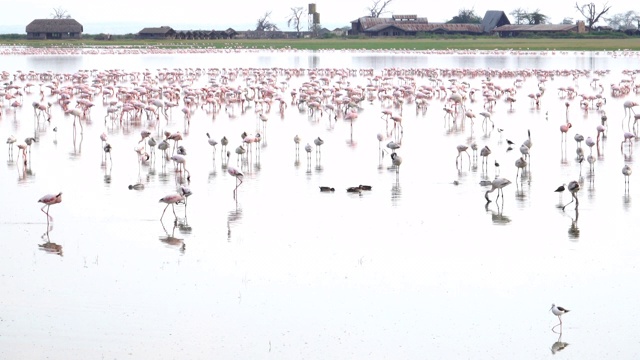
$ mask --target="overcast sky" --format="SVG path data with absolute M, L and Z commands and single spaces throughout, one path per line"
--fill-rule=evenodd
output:
M 294 30 L 287 26 L 287 19 L 292 12 L 291 8 L 304 7 L 304 28 L 306 28 L 309 3 L 315 3 L 322 27 L 333 29 L 339 27 L 350 26 L 351 21 L 368 14 L 367 8 L 373 6 L 374 0 L 320 0 L 307 2 L 286 0 L 271 1 L 259 0 L 218 1 L 188 0 L 166 1 L 124 0 L 92 1 L 88 0 L 0 0 L 3 9 L 0 13 L 0 33 L 24 33 L 26 25 L 34 19 L 43 18 L 51 18 L 54 8 L 64 8 L 70 15 L 84 26 L 84 32 L 89 34 L 106 33 L 118 34 L 135 33 L 144 27 L 167 25 L 177 30 L 196 29 L 209 29 L 222 30 L 230 27 L 236 30 L 248 30 L 255 29 L 256 20 L 267 12 L 271 12 L 270 20 L 282 30 Z M 444 22 L 456 15 L 461 8 L 473 9 L 481 18 L 487 10 L 503 10 L 509 17 L 510 12 L 519 7 L 529 11 L 539 10 L 543 14 L 547 15 L 552 23 L 560 23 L 566 16 L 577 20 L 583 18 L 575 8 L 576 1 L 563 0 L 559 1 L 541 0 L 534 3 L 505 0 L 465 1 L 447 1 L 441 2 L 406 0 L 392 0 L 387 7 L 388 12 L 382 16 L 407 14 L 427 17 L 430 22 Z M 609 0 L 608 4 L 612 6 L 607 15 L 625 12 L 632 9 L 631 3 L 620 0 Z M 607 2 L 595 1 L 598 11 Z M 584 0 L 577 3 L 583 4 L 588 2 Z

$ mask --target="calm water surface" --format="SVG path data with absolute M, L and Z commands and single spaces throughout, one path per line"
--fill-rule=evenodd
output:
M 625 71 L 637 65 L 637 53 L 470 53 L 458 54 L 335 52 L 254 52 L 228 53 L 8 55 L 1 58 L 6 80 L 18 85 L 35 84 L 16 109 L 3 100 L 0 136 L 37 137 L 26 166 L 7 150 L 0 152 L 2 199 L 0 273 L 0 357 L 10 359 L 180 358 L 273 359 L 467 359 L 510 358 L 633 359 L 640 354 L 638 338 L 640 277 L 633 199 L 640 199 L 640 186 L 633 175 L 627 192 L 621 170 L 625 163 L 634 167 L 637 143 L 620 150 L 625 100 L 639 101 L 635 93 L 612 98 L 609 86 L 631 78 Z M 447 122 L 444 113 L 448 95 L 429 99 L 427 112 L 418 111 L 411 96 L 400 105 L 375 100 L 361 102 L 356 121 L 307 114 L 291 104 L 291 90 L 312 79 L 307 74 L 287 80 L 288 88 L 280 94 L 288 105 L 281 116 L 275 100 L 264 129 L 253 104 L 244 113 L 193 107 L 190 126 L 185 126 L 181 104 L 157 125 L 143 114 L 139 123 L 104 122 L 107 111 L 99 94 L 81 132 L 49 92 L 47 80 L 14 80 L 13 74 L 33 72 L 73 73 L 96 69 L 86 80 L 89 85 L 99 71 L 114 69 L 158 73 L 158 69 L 205 69 L 190 87 L 198 90 L 221 78 L 206 75 L 206 68 L 329 68 L 370 69 L 379 76 L 389 69 L 587 70 L 584 75 L 559 74 L 547 80 L 539 107 L 526 95 L 540 91 L 537 76 L 524 76 L 511 107 L 502 94 L 491 112 L 495 127 L 483 128 L 480 114 L 473 125 Z M 193 196 L 159 219 L 165 206 L 157 201 L 185 180 L 157 150 L 155 159 L 139 165 L 135 150 L 144 128 L 157 138 L 163 131 L 182 132 Z M 609 130 L 590 173 L 589 164 L 576 161 L 575 133 L 595 138 L 602 111 L 580 109 L 580 97 L 566 98 L 557 88 L 573 86 L 579 94 L 598 94 L 600 88 L 591 84 L 602 84 Z M 403 116 L 400 174 L 378 149 L 392 139 L 381 116 L 384 109 Z M 486 203 L 480 181 L 495 178 L 494 160 L 500 163 L 500 175 L 512 181 L 501 200 Z M 237 181 L 227 173 L 220 144 L 214 153 L 205 133 L 218 140 L 228 137 L 229 165 L 240 167 L 245 175 L 236 202 L 232 192 Z M 248 162 L 239 165 L 235 151 L 244 132 L 262 134 L 262 141 Z M 457 145 L 474 143 L 492 149 L 487 166 L 463 153 L 461 165 L 456 166 Z M 52 102 L 51 123 L 34 124 L 33 101 L 40 101 L 39 84 L 43 84 L 44 102 Z M 580 181 L 579 207 L 559 208 L 571 199 L 552 190 L 572 180 Z M 514 163 L 530 129 L 532 143 L 529 167 L 518 180 Z M 366 87 L 373 75 L 331 76 L 330 87 Z M 50 207 L 53 220 L 49 226 L 37 200 L 44 194 L 63 191 L 63 202 Z M 445 87 L 452 77 L 480 90 L 487 76 L 442 75 Z M 570 309 L 559 335 L 558 319 L 548 311 L 552 302 Z M 303 146 L 321 136 L 321 156 L 308 161 Z M 491 82 L 504 88 L 514 87 L 515 77 L 492 75 Z M 485 110 L 479 90 L 475 101 L 467 100 L 464 106 L 477 114 Z M 105 160 L 99 135 L 105 132 L 112 147 L 112 160 Z M 373 189 L 359 194 L 346 193 L 346 187 L 368 184 Z M 568 118 L 573 125 L 562 145 L 559 128 Z M 427 76 L 413 76 L 416 87 L 432 84 Z M 246 89 L 246 74 L 227 85 Z M 303 139 L 298 160 L 292 138 L 297 134 Z M 62 255 L 43 249 L 52 244 L 61 245 Z M 335 186 L 335 193 L 320 193 L 318 186 Z M 397 87 L 404 80 L 395 75 L 386 82 Z M 128 190 L 128 184 L 143 183 L 144 190 Z M 611 70 L 607 75 L 595 75 L 595 70 Z M 129 77 L 122 85 L 136 87 Z M 376 134 L 387 134 L 380 145 Z M 516 144 L 508 152 L 507 138 Z M 276 73 L 277 83 L 287 79 Z

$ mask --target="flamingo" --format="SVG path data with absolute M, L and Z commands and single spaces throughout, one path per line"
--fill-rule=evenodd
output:
M 186 167 L 186 163 L 187 161 L 185 156 L 180 154 L 175 154 L 171 156 L 171 160 L 173 160 L 177 165 L 178 171 L 179 171 L 183 170 L 187 175 L 187 180 L 190 181 L 190 173 Z
M 511 181 L 505 178 L 500 177 L 495 179 L 491 182 L 491 189 L 486 191 L 485 196 L 486 201 L 487 199 L 487 203 L 491 202 L 491 201 L 488 196 L 488 194 L 496 190 L 498 190 L 498 194 L 496 198 L 496 202 L 500 196 L 501 193 L 504 201 L 504 199 L 503 188 L 512 183 L 511 182 Z
M 38 200 L 38 203 L 42 203 L 44 204 L 42 208 L 41 207 L 41 211 L 47 215 L 47 222 L 48 224 L 49 220 L 53 220 L 53 217 L 49 215 L 49 207 L 52 205 L 60 203 L 62 200 L 62 192 L 61 192 L 57 194 L 49 194 L 45 195 Z M 46 212 L 44 211 L 45 207 L 47 208 Z
M 178 193 L 173 193 L 175 194 L 170 194 L 165 196 L 158 201 L 167 204 L 165 208 L 162 213 L 160 220 L 162 221 L 164 215 L 169 205 L 171 205 L 175 217 L 177 218 L 174 205 L 178 203 L 183 202 L 185 198 L 182 194 Z
M 573 125 L 569 122 L 567 122 L 567 123 L 560 126 L 561 136 L 561 143 L 564 142 L 566 143 L 566 134 L 568 131 L 572 126 Z
M 299 153 L 299 146 L 301 139 L 299 136 L 299 135 L 296 134 L 294 137 L 295 149 L 296 157 L 298 157 Z
M 316 147 L 316 158 L 320 158 L 321 156 L 321 147 L 324 143 L 324 139 L 323 141 L 320 137 L 316 137 L 318 138 L 314 139 L 314 143 Z
M 590 152 L 590 156 L 592 153 L 592 149 L 595 144 L 596 144 L 594 140 L 590 136 L 586 138 L 585 143 L 589 148 Z
M 391 156 L 392 160 L 392 164 L 395 168 L 397 177 L 399 174 L 399 168 L 402 163 L 402 158 L 396 153 L 392 153 Z
M 638 102 L 637 102 L 629 100 L 625 101 L 623 105 L 624 109 L 624 114 L 623 121 L 625 116 L 626 117 L 628 118 L 628 129 L 631 118 L 631 116 L 632 112 L 635 116 L 635 110 L 634 112 L 633 107 L 640 105 Z M 624 131 L 624 123 L 622 123 L 622 128 Z
M 526 160 L 522 157 L 520 157 L 520 158 L 516 160 L 515 165 L 517 168 L 517 173 L 516 180 L 518 177 L 519 174 L 521 178 L 524 171 L 524 168 L 526 168 L 527 164 Z
M 10 158 L 14 157 L 13 156 L 13 145 L 17 140 L 15 136 L 11 135 L 7 138 L 6 142 L 8 145 L 8 153 Z
M 576 209 L 578 208 L 579 202 L 577 197 L 577 193 L 580 189 L 580 184 L 576 181 L 571 181 L 567 186 L 567 190 L 571 193 L 572 197 L 572 201 L 563 206 L 562 210 L 564 211 L 565 208 L 575 200 L 576 204 Z
M 480 151 L 480 156 L 484 158 L 483 159 L 482 164 L 483 168 L 487 166 L 488 158 L 488 157 L 491 153 L 491 151 L 489 147 L 488 146 L 484 146 Z
M 215 161 L 216 146 L 218 143 L 215 139 L 211 138 L 210 134 L 208 133 L 206 133 L 206 135 L 208 138 L 208 144 L 212 146 L 213 150 L 213 158 Z
M 305 146 L 305 150 L 307 154 L 307 159 L 310 163 L 311 158 L 311 154 L 312 148 L 310 144 L 308 142 Z
M 494 129 L 495 125 L 491 118 L 491 114 L 490 113 L 486 111 L 484 111 L 480 112 L 480 115 L 483 116 L 483 129 L 486 125 L 488 120 L 489 121 L 490 121 L 492 125 L 492 129 L 493 127 Z
M 233 192 L 233 198 L 237 200 L 237 191 L 239 187 L 243 182 L 243 178 L 244 174 L 239 170 L 233 167 L 227 167 L 227 172 L 232 176 L 236 178 L 236 185 Z
M 463 152 L 467 153 L 468 157 L 469 161 L 469 168 L 470 166 L 470 156 L 468 152 L 467 152 L 468 146 L 462 144 L 455 147 L 457 148 L 458 154 L 456 158 L 456 168 L 458 165 L 458 158 L 460 158 L 460 165 L 462 165 L 461 153 Z
M 635 135 L 633 133 L 629 132 L 625 132 L 623 135 L 623 140 L 621 143 L 621 152 L 623 151 L 623 147 L 624 143 L 628 143 L 629 147 L 629 151 L 631 151 L 632 147 L 632 139 L 636 138 L 635 137 Z
M 622 173 L 624 177 L 625 181 L 625 189 L 627 189 L 628 191 L 629 183 L 629 179 L 632 172 L 632 171 L 631 167 L 627 164 L 626 163 L 622 169 Z
M 224 154 L 225 150 L 226 151 L 229 140 L 225 137 L 227 136 L 223 136 L 220 141 L 221 147 L 221 154 Z

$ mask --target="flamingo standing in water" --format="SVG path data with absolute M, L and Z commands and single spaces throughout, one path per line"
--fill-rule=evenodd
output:
M 463 152 L 467 153 L 469 161 L 469 168 L 471 164 L 470 165 L 471 159 L 469 153 L 467 152 L 468 146 L 461 144 L 456 147 L 458 152 L 458 154 L 456 158 L 456 168 L 458 165 L 458 158 L 460 158 L 460 164 L 462 167 L 462 162 L 461 155 Z
M 323 141 L 320 137 L 316 137 L 318 138 L 314 139 L 314 143 L 316 147 L 316 159 L 322 158 L 321 157 L 321 147 L 324 143 L 324 139 Z
M 47 222 L 48 224 L 49 220 L 53 220 L 53 217 L 49 215 L 49 207 L 52 205 L 60 203 L 62 200 L 61 195 L 62 197 L 62 192 L 61 192 L 57 194 L 49 194 L 45 195 L 38 200 L 38 203 L 42 203 L 44 204 L 42 208 L 41 207 L 41 211 L 47 215 Z M 44 211 L 45 207 L 47 208 L 46 212 Z
M 624 109 L 624 115 L 623 120 L 624 121 L 625 116 L 628 120 L 628 127 L 629 129 L 631 118 L 632 112 L 635 116 L 635 110 L 634 112 L 633 107 L 640 105 L 638 102 L 637 102 L 629 100 L 626 101 L 625 101 L 623 105 Z M 623 121 L 622 123 L 622 130 L 624 130 L 624 123 Z
M 566 143 L 566 134 L 568 131 L 572 126 L 573 125 L 569 122 L 567 122 L 567 123 L 560 126 L 561 136 L 561 143 L 564 142 Z
M 503 188 L 512 183 L 511 182 L 511 181 L 505 178 L 500 177 L 493 180 L 491 184 L 491 189 L 486 191 L 485 196 L 485 200 L 486 198 L 487 202 L 491 202 L 492 201 L 488 198 L 488 194 L 496 190 L 498 190 L 498 194 L 496 198 L 496 202 L 502 193 L 503 199 L 504 200 Z
M 628 192 L 629 186 L 629 179 L 632 172 L 632 171 L 631 167 L 627 164 L 625 164 L 622 170 L 622 173 L 624 177 L 625 183 L 625 190 L 627 190 Z
M 236 178 L 236 185 L 233 192 L 233 196 L 234 200 L 237 200 L 237 191 L 239 187 L 243 182 L 243 178 L 244 174 L 239 170 L 233 167 L 227 167 L 227 172 L 232 176 Z
M 183 202 L 185 198 L 182 194 L 178 193 L 173 193 L 175 194 L 170 194 L 165 196 L 158 201 L 167 204 L 165 208 L 162 213 L 160 220 L 162 221 L 164 215 L 169 205 L 171 204 L 174 215 L 177 220 L 177 214 L 176 216 L 174 205 L 178 203 Z
M 572 196 L 572 200 L 570 202 L 563 206 L 562 210 L 564 211 L 565 208 L 575 200 L 576 204 L 575 208 L 577 209 L 579 204 L 578 198 L 577 197 L 577 193 L 580 189 L 580 184 L 576 181 L 571 181 L 567 186 L 567 190 L 570 192 Z
M 218 143 L 215 139 L 211 138 L 210 134 L 208 133 L 206 133 L 206 135 L 208 138 L 208 144 L 212 146 L 213 150 L 213 158 L 215 161 L 216 146 Z

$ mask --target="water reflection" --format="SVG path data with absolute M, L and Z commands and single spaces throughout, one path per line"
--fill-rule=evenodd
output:
M 571 239 L 576 240 L 579 238 L 580 234 L 580 229 L 578 228 L 578 224 L 579 212 L 577 207 L 576 206 L 574 216 L 570 216 L 571 218 L 571 223 L 570 227 L 568 231 L 569 237 Z
M 173 224 L 171 234 L 168 232 L 163 222 L 161 222 L 162 226 L 165 233 L 164 235 L 159 236 L 159 240 L 164 243 L 170 247 L 177 247 L 183 254 L 187 248 L 184 242 L 184 239 L 175 237 L 175 231 L 178 226 L 178 221 L 177 217 Z
M 50 237 L 50 233 L 53 229 L 53 223 L 48 223 L 46 229 L 45 233 L 41 237 L 41 239 L 45 240 L 45 244 L 38 244 L 38 248 L 50 254 L 54 254 L 58 255 L 63 256 L 62 246 L 53 242 L 51 242 Z
M 558 339 L 552 344 L 551 349 L 552 354 L 554 354 L 554 355 L 560 351 L 564 350 L 569 344 L 570 343 L 564 342 L 562 340 L 562 332 L 560 332 L 559 335 Z
M 489 207 L 492 202 L 487 202 L 485 205 L 485 210 L 487 213 L 491 212 L 491 218 L 493 223 L 497 225 L 505 225 L 510 223 L 511 219 L 507 216 L 503 215 L 504 203 L 504 197 L 502 202 L 495 201 L 497 210 L 490 209 Z
M 242 208 L 238 208 L 236 204 L 236 208 L 228 213 L 227 220 L 228 235 L 227 240 L 231 242 L 231 233 L 232 225 L 238 223 L 239 223 L 242 218 Z

